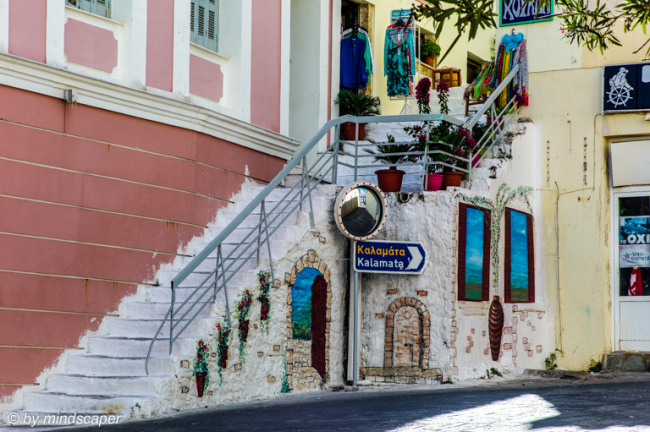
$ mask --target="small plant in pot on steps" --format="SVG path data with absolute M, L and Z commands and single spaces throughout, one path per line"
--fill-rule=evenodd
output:
M 422 44 L 421 50 L 421 54 L 425 63 L 433 68 L 434 65 L 434 59 L 439 56 L 441 51 L 441 47 L 437 44 L 431 40 L 427 40 L 426 42 Z
M 340 115 L 351 115 L 359 117 L 364 116 L 374 116 L 380 114 L 380 101 L 378 97 L 374 97 L 368 96 L 362 93 L 356 93 L 350 90 L 342 89 L 334 102 L 340 106 Z M 356 136 L 356 124 L 352 122 L 347 122 L 342 125 L 343 135 L 345 140 L 355 140 Z M 358 139 L 362 141 L 365 137 L 365 123 L 358 125 L 359 130 L 358 135 Z
M 375 160 L 383 163 L 389 165 L 389 169 L 376 170 L 379 189 L 385 192 L 399 192 L 405 172 L 401 170 L 397 169 L 397 165 L 407 160 L 411 157 L 408 153 L 412 153 L 413 145 L 409 143 L 399 144 L 395 144 L 395 138 L 391 135 L 387 135 L 387 143 L 378 143 L 372 140 L 370 142 L 377 145 L 377 150 L 365 149 L 366 152 L 372 154 Z

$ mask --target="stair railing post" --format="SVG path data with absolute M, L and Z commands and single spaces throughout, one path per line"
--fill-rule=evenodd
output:
M 226 309 L 226 318 L 229 329 L 231 326 L 228 293 L 226 282 L 224 267 L 223 262 L 223 257 L 219 263 L 217 268 L 221 270 L 221 275 L 223 282 L 223 288 L 225 297 Z M 218 290 L 216 287 L 218 283 L 219 272 L 217 270 L 217 274 L 215 276 L 215 301 L 216 299 L 216 293 Z M 222 257 L 221 243 L 218 247 L 218 256 Z
M 261 210 L 263 217 L 265 240 L 267 247 L 269 263 L 269 267 L 271 275 L 271 280 L 274 281 L 274 274 L 272 258 L 271 247 L 268 222 L 264 204 L 263 200 Z M 260 223 L 260 227 L 261 229 L 262 220 Z M 258 257 L 259 255 L 259 248 L 258 250 Z M 259 266 L 259 261 L 258 264 Z
M 355 159 L 354 166 L 354 181 L 356 182 L 358 179 L 358 152 L 359 148 L 358 144 L 358 122 L 356 123 L 355 140 L 355 156 L 354 161 Z
M 171 356 L 172 352 L 173 341 L 174 315 L 174 308 L 176 297 L 174 282 L 172 281 L 171 285 L 171 289 L 172 293 L 171 294 L 170 319 L 169 342 L 169 353 Z
M 263 221 L 265 218 L 265 200 L 263 200 L 260 205 L 260 217 L 258 225 L 257 247 L 256 250 L 256 265 L 259 266 L 260 260 L 261 236 L 262 238 L 262 225 Z
M 301 161 L 302 167 L 302 173 L 300 181 L 300 196 L 299 205 L 299 209 L 301 212 L 303 208 L 302 205 L 303 201 L 304 187 L 305 189 L 304 183 L 306 175 L 306 166 L 307 164 L 306 157 Z
M 333 155 L 333 165 L 332 180 L 332 184 L 337 185 L 338 163 L 338 159 L 340 144 L 339 137 L 340 131 L 340 127 L 338 124 L 335 128 L 335 134 L 333 146 L 334 146 Z

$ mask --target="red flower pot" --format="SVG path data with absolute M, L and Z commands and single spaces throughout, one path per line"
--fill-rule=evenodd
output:
M 437 191 L 441 188 L 444 176 L 441 174 L 427 174 L 427 181 L 426 190 L 429 191 Z
M 342 124 L 343 135 L 344 139 L 350 141 L 354 141 L 356 137 L 356 124 L 351 122 L 346 122 Z M 359 140 L 364 140 L 365 136 L 365 132 L 366 124 L 358 124 L 359 128 L 358 137 Z
M 401 189 L 402 182 L 405 172 L 401 170 L 395 169 L 383 169 L 375 172 L 377 176 L 378 185 L 380 189 L 384 192 L 399 192 Z
M 196 372 L 196 383 L 198 396 L 199 398 L 203 396 L 207 374 L 207 372 Z
M 239 324 L 240 336 L 240 338 L 242 342 L 246 342 L 249 330 L 249 320 L 245 320 Z
M 443 172 L 444 177 L 442 183 L 441 190 L 445 190 L 449 187 L 460 187 L 462 179 L 463 173 L 459 171 L 450 171 L 448 172 Z

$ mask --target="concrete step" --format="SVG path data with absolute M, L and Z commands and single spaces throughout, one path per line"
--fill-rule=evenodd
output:
M 603 357 L 603 369 L 610 371 L 650 371 L 650 352 L 630 352 L 620 351 L 605 354 Z
M 130 414 L 131 408 L 137 404 L 141 405 L 155 398 L 143 395 L 126 397 L 122 396 L 104 396 L 96 395 L 92 396 L 84 395 L 69 395 L 60 393 L 46 392 L 34 392 L 25 394 L 23 398 L 24 408 L 26 412 L 36 411 L 50 413 L 70 413 L 81 412 L 101 414 L 110 413 L 122 413 L 126 415 Z
M 146 376 L 145 365 L 145 357 L 121 357 L 81 354 L 69 356 L 66 363 L 66 373 L 78 375 L 93 376 L 111 376 L 115 377 L 130 376 Z M 167 355 L 163 357 L 152 357 L 149 361 L 149 373 L 152 375 L 173 375 L 180 364 L 181 357 Z M 161 341 L 156 344 L 163 344 Z
M 162 321 L 160 320 L 149 320 L 127 319 L 118 318 L 107 321 L 107 332 L 112 337 L 150 338 L 154 336 Z M 187 334 L 196 335 L 207 334 L 212 331 L 214 318 L 198 318 L 190 323 L 186 330 Z M 162 329 L 159 337 L 165 338 L 169 336 L 169 327 L 168 322 Z
M 146 377 L 140 376 L 116 377 L 111 376 L 103 377 L 96 377 L 80 375 L 53 374 L 48 377 L 46 383 L 46 391 L 50 393 L 63 393 L 69 395 L 136 395 L 155 396 L 161 392 L 164 382 L 170 378 L 166 376 L 150 376 Z
M 143 338 L 139 339 L 133 338 L 107 337 L 93 337 L 88 340 L 87 352 L 91 355 L 122 357 L 133 356 L 146 356 L 151 343 L 151 338 Z M 182 337 L 176 340 L 173 344 L 173 351 L 175 355 L 194 355 L 196 343 L 201 336 L 192 337 L 189 333 L 184 332 Z M 163 356 L 169 354 L 169 339 L 158 338 L 152 349 L 151 356 Z
M 170 307 L 170 303 L 166 302 L 132 302 L 128 304 L 127 303 L 126 312 L 121 318 L 134 319 L 147 319 L 164 318 Z M 210 304 L 202 309 L 198 316 L 199 317 L 208 317 L 210 314 L 211 308 Z

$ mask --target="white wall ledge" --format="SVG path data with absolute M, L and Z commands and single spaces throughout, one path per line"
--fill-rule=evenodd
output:
M 300 145 L 298 141 L 277 133 L 234 118 L 225 114 L 181 101 L 103 81 L 80 74 L 63 70 L 7 54 L 0 54 L 0 84 L 58 98 L 63 98 L 63 90 L 72 88 L 77 91 L 79 104 L 90 106 L 143 119 L 193 130 L 274 156 L 288 160 L 294 155 Z

